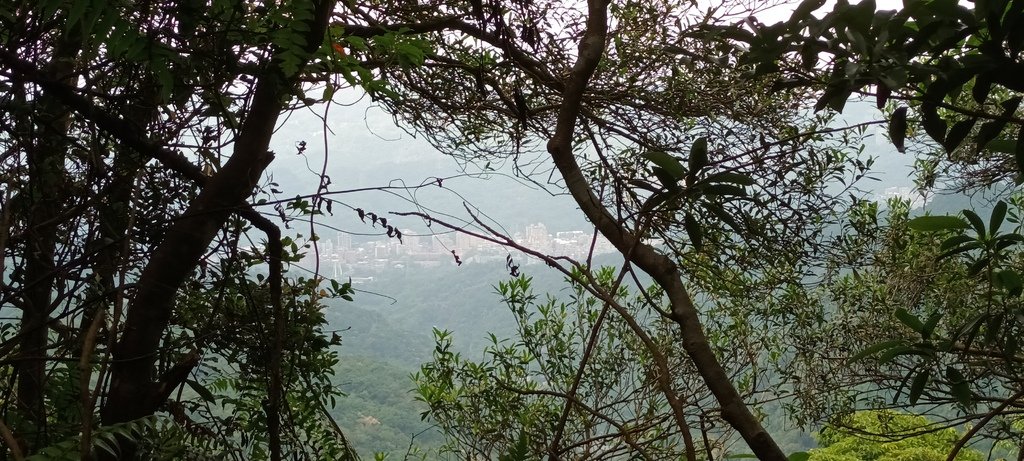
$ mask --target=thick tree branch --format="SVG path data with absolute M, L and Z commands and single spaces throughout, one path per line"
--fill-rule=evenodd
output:
M 274 127 L 288 97 L 294 76 L 286 76 L 275 59 L 261 75 L 255 89 L 247 115 L 235 142 L 233 154 L 218 173 L 207 181 L 205 186 L 180 219 L 176 220 L 154 253 L 140 277 L 136 295 L 129 305 L 123 334 L 113 352 L 115 361 L 111 371 L 111 390 L 102 414 L 105 424 L 127 421 L 151 414 L 163 403 L 165 387 L 151 381 L 160 341 L 173 311 L 176 291 L 192 272 L 218 230 L 233 210 L 241 206 L 274 156 L 268 149 Z M 321 45 L 334 4 L 332 0 L 314 1 L 314 16 L 307 34 L 305 50 L 309 56 Z M 280 459 L 280 445 L 271 458 Z
M 0 62 L 17 72 L 17 75 L 11 77 L 39 85 L 49 95 L 60 100 L 62 104 L 74 110 L 101 129 L 136 151 L 155 159 L 165 166 L 185 175 L 191 180 L 205 182 L 206 177 L 199 168 L 182 155 L 150 141 L 142 130 L 137 125 L 117 117 L 80 94 L 71 86 L 64 82 L 46 76 L 30 62 L 21 59 L 18 55 L 0 48 Z
M 679 269 L 673 261 L 642 241 L 617 222 L 592 191 L 575 158 L 572 147 L 576 122 L 580 114 L 585 90 L 602 57 L 607 36 L 607 0 L 589 0 L 588 5 L 588 17 L 586 31 L 579 46 L 579 57 L 572 70 L 564 92 L 562 106 L 559 112 L 554 136 L 549 141 L 547 147 L 572 196 L 601 233 L 624 255 L 634 264 L 652 276 L 669 298 L 672 308 L 671 319 L 679 325 L 684 339 L 682 345 L 721 406 L 724 419 L 738 431 L 758 458 L 769 461 L 785 461 L 786 456 L 749 410 L 711 349 L 702 328 L 696 308 L 682 281 Z

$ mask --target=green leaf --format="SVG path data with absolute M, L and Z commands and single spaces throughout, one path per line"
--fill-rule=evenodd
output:
M 940 143 L 944 141 L 947 128 L 946 122 L 939 117 L 937 113 L 937 106 L 933 103 L 922 103 L 921 109 L 922 117 L 922 124 L 927 134 L 935 140 Z
M 111 443 L 107 440 L 101 437 L 97 436 L 92 440 L 92 444 L 97 447 L 116 457 L 119 453 L 118 446 L 116 443 Z
M 971 241 L 958 247 L 946 251 L 938 256 L 937 259 L 940 260 L 945 259 L 954 255 L 975 249 L 979 249 L 984 248 L 984 244 L 976 239 L 971 238 Z
M 689 159 L 688 160 L 689 168 L 691 175 L 695 175 L 709 163 L 708 150 L 708 141 L 706 137 L 701 137 L 694 141 L 691 147 Z
M 988 73 L 984 73 L 975 77 L 975 82 L 972 88 L 972 96 L 977 104 L 983 104 L 987 98 L 992 86 L 992 79 Z
M 891 94 L 891 89 L 883 82 L 880 81 L 876 83 L 876 106 L 879 110 L 883 109 L 888 101 Z M 904 134 L 906 131 L 904 129 Z M 899 151 L 902 153 L 902 150 Z
M 1012 269 L 1006 269 L 998 272 L 997 275 L 997 280 L 1000 286 L 1006 290 L 1010 296 L 1020 296 L 1024 288 L 1024 282 L 1018 272 Z
M 369 51 L 366 41 L 361 37 L 353 35 L 348 35 L 343 38 L 354 50 L 361 51 Z
M 333 99 L 333 95 L 335 94 L 336 89 L 333 83 L 329 82 L 325 85 L 322 95 L 321 100 L 325 102 L 329 102 Z
M 686 170 L 676 158 L 662 151 L 645 151 L 641 156 L 663 169 L 677 181 L 683 179 L 686 175 Z
M 668 201 L 669 199 L 678 198 L 679 194 L 672 192 L 663 192 L 659 191 L 651 195 L 641 208 L 641 213 L 646 213 L 656 209 L 664 203 Z M 672 188 L 677 188 L 679 187 L 673 184 Z
M 505 454 L 498 457 L 498 461 L 526 461 L 530 459 L 529 446 L 529 441 L 528 436 L 525 431 L 521 431 L 515 446 L 513 446 L 511 450 Z
M 884 364 L 889 362 L 901 355 L 916 354 L 920 355 L 920 353 L 915 351 L 914 349 L 908 346 L 902 345 L 891 348 L 880 353 L 878 359 L 878 364 Z
M 990 257 L 983 257 L 972 263 L 967 272 L 968 276 L 972 277 L 977 275 L 990 264 Z
M 64 5 L 65 1 L 63 0 L 41 0 L 37 5 L 40 9 L 43 17 L 53 17 L 57 12 L 60 7 Z
M 878 353 L 881 351 L 891 349 L 895 347 L 902 346 L 906 344 L 904 340 L 890 340 L 874 344 L 868 347 L 847 359 L 847 363 L 850 364 Z
M 985 320 L 991 316 L 987 313 L 983 313 L 977 314 L 964 324 L 952 335 L 951 339 L 957 341 L 962 339 L 965 344 L 965 347 L 969 347 L 981 326 L 983 325 Z
M 997 255 L 1005 249 L 1020 242 L 1008 239 L 1003 239 L 1004 236 L 999 236 L 992 240 L 995 241 L 994 250 Z M 1011 235 L 1016 235 L 1014 234 L 1008 234 Z
M 943 142 L 943 146 L 947 152 L 951 152 L 961 145 L 963 141 L 971 131 L 971 130 L 976 122 L 976 118 L 972 118 L 967 120 L 963 120 L 956 123 L 951 127 Z
M 916 375 L 911 385 L 909 393 L 909 401 L 911 405 L 916 405 L 930 377 L 930 372 L 926 369 Z
M 969 227 L 968 223 L 956 216 L 923 216 L 912 219 L 908 223 L 908 227 L 917 231 L 928 232 L 948 230 L 965 229 Z
M 734 231 L 739 235 L 745 235 L 744 229 L 735 218 L 720 205 L 715 203 L 703 202 L 704 208 L 713 214 L 720 220 L 730 227 Z
M 1003 353 L 1008 357 L 1015 357 L 1020 351 L 1020 345 L 1019 338 L 1013 334 L 1009 334 L 1005 335 L 1003 349 Z
M 986 151 L 998 153 L 1007 153 L 1011 154 L 1015 153 L 1016 146 L 1016 142 L 1012 140 L 1004 138 L 998 138 L 992 140 L 984 147 Z
M 1003 109 L 1002 117 L 998 119 L 984 123 L 979 130 L 977 142 L 976 142 L 979 151 L 1000 134 L 1005 127 L 1008 119 L 1013 117 L 1022 100 L 1022 96 L 1017 96 L 1004 101 L 1001 105 Z
M 942 313 L 932 313 L 924 323 L 923 327 L 921 332 L 923 339 L 929 339 L 934 331 L 938 323 L 942 317 Z
M 75 0 L 68 11 L 65 27 L 70 33 L 70 31 L 82 17 L 90 2 L 89 0 Z
M 803 68 L 808 71 L 813 70 L 818 61 L 818 57 L 820 50 L 816 43 L 807 40 L 801 47 L 799 52 Z M 780 83 L 776 83 L 778 86 L 781 82 Z
M 972 401 L 972 397 L 969 385 L 961 372 L 951 365 L 946 367 L 946 378 L 951 382 L 951 393 L 962 406 L 969 406 Z
M 155 62 L 151 63 L 151 67 L 159 83 L 160 101 L 169 101 L 174 89 L 174 76 L 171 71 L 170 65 L 165 61 L 159 63 Z
M 946 251 L 950 249 L 954 248 L 965 243 L 972 242 L 976 240 L 975 238 L 970 236 L 961 234 L 949 238 L 943 241 L 940 246 L 940 251 Z
M 1018 185 L 1022 183 L 1021 179 L 1024 179 L 1024 129 L 1019 129 L 1014 151 L 1014 155 L 1018 172 L 1018 179 L 1017 183 Z
M 1005 318 L 1005 314 L 993 314 L 988 320 L 986 326 L 984 340 L 986 346 L 989 346 L 993 344 L 1003 330 L 1003 326 Z
M 187 379 L 186 382 L 192 390 L 196 392 L 204 401 L 209 402 L 215 402 L 216 398 L 212 392 L 200 383 L 196 381 L 191 379 Z
M 791 454 L 787 457 L 788 461 L 806 461 L 810 458 L 810 454 L 808 452 L 804 452 L 795 452 Z
M 995 206 L 990 217 L 989 229 L 992 234 L 997 233 L 1002 224 L 1008 209 L 1006 202 L 999 200 Z
M 691 213 L 687 212 L 684 217 L 684 227 L 691 242 L 695 249 L 699 252 L 703 247 L 703 238 L 701 226 L 694 216 Z
M 790 22 L 802 21 L 808 18 L 813 11 L 823 6 L 827 2 L 824 0 L 803 0 L 800 4 L 794 11 L 790 17 Z M 802 460 L 791 460 L 792 461 L 804 461 Z
M 678 180 L 676 177 L 663 168 L 656 166 L 652 167 L 652 171 L 664 188 L 670 191 L 674 191 L 679 189 Z
M 1014 233 L 1012 234 L 1005 234 L 995 237 L 995 241 L 1008 241 L 1012 243 L 1010 244 L 1017 243 L 1024 243 L 1024 235 Z
M 132 24 L 124 19 L 116 17 L 118 15 L 113 15 L 115 19 L 109 32 L 106 37 L 107 52 L 112 56 L 117 57 L 121 56 L 127 47 L 133 43 L 132 37 L 129 32 L 131 30 Z
M 93 29 L 99 18 L 103 15 L 105 8 L 100 8 L 94 7 L 89 9 L 81 21 L 80 33 L 84 36 L 89 36 L 93 35 Z
M 967 219 L 977 233 L 979 237 L 986 235 L 985 225 L 981 218 L 974 211 L 965 209 L 961 212 Z
M 912 329 L 916 332 L 920 333 L 924 333 L 924 323 L 919 318 L 903 308 L 898 308 L 895 312 L 895 316 L 898 320 Z
M 899 107 L 894 112 L 889 124 L 888 131 L 890 138 L 894 145 L 900 153 L 905 153 L 905 139 L 907 131 L 907 107 Z
M 876 4 L 874 0 L 863 0 L 855 4 L 852 4 L 848 10 L 848 19 L 851 26 L 865 33 L 868 32 L 875 12 Z

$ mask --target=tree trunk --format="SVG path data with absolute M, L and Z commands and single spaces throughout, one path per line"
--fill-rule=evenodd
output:
M 547 148 L 570 193 L 593 224 L 629 261 L 651 275 L 668 296 L 672 307 L 671 319 L 679 325 L 684 340 L 683 347 L 722 408 L 723 418 L 736 429 L 759 459 L 769 461 L 785 461 L 787 458 L 758 420 L 749 410 L 710 347 L 701 325 L 697 311 L 683 283 L 677 266 L 670 258 L 659 253 L 619 223 L 594 194 L 574 157 L 572 142 L 576 121 L 579 116 L 584 92 L 603 54 L 607 38 L 608 0 L 589 0 L 587 27 L 580 44 L 578 57 L 565 88 L 554 134 L 548 142 Z
M 154 371 L 160 343 L 173 312 L 176 292 L 183 282 L 192 274 L 217 232 L 232 213 L 240 209 L 273 158 L 268 148 L 275 125 L 294 84 L 294 76 L 285 76 L 276 58 L 267 66 L 256 84 L 249 108 L 235 142 L 232 155 L 219 172 L 207 181 L 206 185 L 180 218 L 176 220 L 154 252 L 139 279 L 137 291 L 128 305 L 123 334 L 112 352 L 111 387 L 101 413 L 104 425 L 129 421 L 153 414 L 164 402 L 169 394 L 184 381 L 198 360 L 197 356 L 191 356 L 154 381 Z M 311 54 L 321 45 L 334 4 L 333 0 L 314 1 L 314 14 L 306 38 L 306 52 Z M 126 441 L 122 441 L 124 457 L 131 457 L 131 448 Z
M 64 204 L 65 182 L 65 162 L 70 119 L 67 109 L 44 90 L 38 98 L 36 119 L 32 125 L 32 142 L 27 152 L 28 176 L 29 180 L 25 248 L 25 269 L 22 290 L 22 304 L 23 312 L 20 327 L 19 356 L 17 364 L 17 399 L 19 413 L 25 417 L 23 430 L 31 430 L 36 434 L 26 441 L 25 451 L 30 452 L 33 446 L 46 442 L 45 382 L 48 342 L 48 323 L 55 281 L 55 251 L 59 235 L 59 215 Z M 41 73 L 54 80 L 65 80 L 73 71 L 77 48 L 68 40 L 61 40 L 54 51 L 54 56 Z

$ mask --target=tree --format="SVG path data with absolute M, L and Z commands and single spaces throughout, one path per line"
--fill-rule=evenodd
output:
M 989 289 L 985 302 L 933 316 L 933 306 L 920 306 L 853 319 L 836 315 L 835 304 L 869 302 L 854 295 L 892 290 L 908 240 L 918 237 L 897 224 L 907 204 L 894 203 L 889 212 L 896 226 L 880 230 L 880 205 L 855 196 L 847 202 L 827 184 L 847 185 L 863 176 L 871 164 L 827 145 L 826 133 L 842 132 L 799 117 L 800 108 L 841 111 L 853 93 L 871 87 L 880 107 L 894 100 L 911 106 L 891 108 L 890 137 L 903 151 L 910 127 L 920 127 L 945 150 L 921 165 L 921 189 L 932 192 L 939 179 L 987 185 L 1007 176 L 1008 153 L 1018 156 L 1017 82 L 1001 72 L 1015 68 L 1020 37 L 1007 28 L 1021 17 L 1014 2 L 987 4 L 971 12 L 952 1 L 912 2 L 901 12 L 875 12 L 873 2 L 841 3 L 821 20 L 810 15 L 820 2 L 804 2 L 785 23 L 764 27 L 743 14 L 731 19 L 714 10 L 697 20 L 676 4 L 645 5 L 592 1 L 586 11 L 541 2 L 453 5 L 428 14 L 412 9 L 393 16 L 366 14 L 391 31 L 421 21 L 424 13 L 445 32 L 421 65 L 387 73 L 400 97 L 383 101 L 411 127 L 430 136 L 440 149 L 468 158 L 522 158 L 541 153 L 551 160 L 562 184 L 594 226 L 625 256 L 629 266 L 648 273 L 666 296 L 667 308 L 651 300 L 649 307 L 680 327 L 682 347 L 719 402 L 723 416 L 762 459 L 780 459 L 783 455 L 743 403 L 710 341 L 708 305 L 716 301 L 747 308 L 740 314 L 778 328 L 777 347 L 765 353 L 780 366 L 805 366 L 815 374 L 783 374 L 773 384 L 803 398 L 817 421 L 858 397 L 892 398 L 909 385 L 916 395 L 937 375 L 936 401 L 974 403 L 965 364 L 930 359 L 935 334 L 946 334 L 945 353 L 986 330 L 995 338 L 1015 337 L 1016 325 L 1001 323 L 1016 307 L 1010 300 L 1000 314 L 977 309 L 992 306 L 992 287 L 1015 287 L 1012 275 L 992 277 L 1009 268 L 995 255 L 1017 242 L 966 214 L 975 233 L 947 236 L 945 250 L 970 255 L 969 283 L 939 287 L 972 300 Z M 886 363 L 900 356 L 898 376 L 890 369 L 864 394 L 863 379 L 828 388 L 830 378 L 852 376 L 841 369 L 863 349 L 866 331 L 904 337 L 860 355 L 879 353 Z M 588 291 L 613 306 L 614 294 L 594 283 L 588 264 L 531 252 L 553 266 L 575 267 Z M 999 404 L 976 419 L 984 423 L 1017 400 L 1015 378 L 998 371 L 1007 388 L 995 387 Z M 468 223 L 448 226 L 529 252 L 473 216 Z M 808 276 L 821 276 L 830 292 L 817 292 L 805 283 Z M 823 357 L 821 344 L 832 344 L 841 357 Z M 893 256 L 893 266 L 875 267 L 882 256 Z M 554 16 L 567 28 L 543 27 Z M 920 125 L 907 116 L 911 107 L 920 115 Z M 867 271 L 879 284 L 860 282 Z M 649 244 L 653 235 L 665 242 L 663 247 Z M 924 355 L 927 363 L 902 361 Z M 979 170 L 968 165 L 977 159 L 985 162 Z M 998 356 L 1004 347 L 979 353 Z M 1016 363 L 1015 349 L 1005 363 Z M 672 386 L 662 388 L 671 401 Z M 922 373 L 929 366 L 940 374 Z
M 3 338 L 4 362 L 15 366 L 6 383 L 16 391 L 5 401 L 3 438 L 15 459 L 40 450 L 51 455 L 66 449 L 83 458 L 153 456 L 165 449 L 184 450 L 191 445 L 225 456 L 280 459 L 285 452 L 334 458 L 347 454 L 343 437 L 324 420 L 323 402 L 338 394 L 329 384 L 329 373 L 335 362 L 316 301 L 324 296 L 349 296 L 349 287 L 335 284 L 324 290 L 320 277 L 284 279 L 282 264 L 296 259 L 302 245 L 282 236 L 276 225 L 246 202 L 257 191 L 264 191 L 260 176 L 274 156 L 267 148 L 279 115 L 293 108 L 307 78 L 337 64 L 336 53 L 325 40 L 335 1 L 259 5 L 230 1 L 127 4 L 83 1 L 11 2 L 0 6 L 0 84 L 3 88 L 0 143 L 3 147 L 2 259 L 6 265 L 3 304 L 21 310 L 18 328 Z M 264 238 L 248 253 L 242 244 L 257 230 Z M 235 411 L 228 417 L 210 409 L 217 401 Z M 269 275 L 253 276 L 253 266 L 267 264 Z M 299 201 L 290 209 L 308 212 L 309 203 Z M 176 422 L 151 417 L 157 411 Z
M 951 216 L 922 216 L 910 219 L 909 203 L 893 199 L 886 210 L 864 208 L 862 231 L 849 235 L 849 252 L 825 275 L 823 284 L 800 303 L 781 307 L 818 321 L 794 328 L 790 334 L 804 343 L 790 359 L 787 373 L 800 387 L 792 404 L 795 412 L 813 421 L 862 409 L 881 408 L 926 413 L 945 427 L 967 425 L 971 428 L 950 449 L 954 453 L 971 443 L 1020 447 L 1020 420 L 1014 408 L 1021 395 L 1020 346 L 1020 321 L 1013 317 L 1020 309 L 1020 221 L 1019 196 L 1009 204 L 1001 201 L 984 221 L 969 209 L 963 212 L 967 219 Z M 1011 231 L 1000 231 L 1004 219 L 1010 222 Z
M 1019 265 L 1019 196 L 1011 187 L 995 192 L 991 214 L 965 210 L 958 216 L 926 216 L 908 220 L 907 204 L 892 203 L 886 212 L 863 206 L 860 223 L 850 223 L 858 232 L 848 237 L 846 261 L 837 261 L 826 294 L 815 304 L 826 321 L 819 326 L 824 341 L 849 351 L 847 359 L 807 358 L 804 372 L 836 385 L 849 398 L 871 398 L 871 405 L 937 405 L 937 416 L 951 423 L 970 421 L 975 425 L 954 448 L 954 453 L 975 435 L 1020 446 L 1014 406 L 1020 397 L 1019 348 Z M 1014 32 L 1024 4 L 1012 1 L 978 4 L 971 8 L 947 1 L 913 1 L 897 11 L 875 11 L 874 2 L 840 3 L 830 12 L 812 16 L 819 3 L 805 1 L 788 21 L 769 26 L 719 28 L 713 34 L 724 34 L 749 44 L 748 62 L 758 64 L 760 73 L 774 75 L 779 85 L 819 89 L 817 109 L 841 110 L 852 93 L 874 95 L 879 108 L 890 107 L 889 136 L 902 152 L 909 136 L 922 128 L 928 139 L 918 146 L 925 151 L 918 186 L 925 193 L 950 185 L 965 192 L 992 185 L 1003 186 L 1012 178 L 1019 185 L 1024 162 L 1020 120 L 1016 115 L 1022 88 L 1011 73 L 1020 67 L 1021 34 Z M 821 401 L 809 406 L 825 412 L 854 403 Z M 870 392 L 859 386 L 867 381 L 875 385 Z M 866 356 L 875 363 L 861 363 Z
M 715 398 L 723 418 L 761 459 L 786 459 L 745 402 L 718 353 L 730 346 L 713 347 L 702 322 L 734 319 L 713 319 L 710 307 L 716 304 L 753 306 L 799 284 L 823 248 L 822 229 L 842 210 L 843 187 L 829 189 L 829 184 L 849 184 L 863 176 L 871 164 L 840 149 L 843 130 L 823 128 L 824 119 L 801 117 L 801 93 L 769 92 L 770 80 L 747 78 L 729 41 L 696 39 L 704 23 L 717 23 L 733 15 L 744 17 L 753 11 L 734 4 L 698 16 L 681 4 L 590 1 L 585 10 L 555 2 L 487 2 L 447 3 L 428 10 L 415 6 L 390 10 L 365 7 L 361 13 L 375 29 L 426 33 L 433 45 L 420 65 L 385 71 L 396 97 L 380 100 L 413 130 L 427 135 L 439 149 L 465 159 L 524 161 L 550 161 L 559 177 L 556 184 L 570 194 L 596 229 L 626 257 L 628 272 L 645 271 L 665 294 L 664 303 L 649 299 L 646 307 L 677 327 L 672 345 L 650 345 L 652 356 L 680 346 Z M 406 213 L 530 253 L 574 276 L 595 297 L 614 306 L 614 294 L 596 284 L 589 263 L 550 256 L 525 248 L 473 215 L 463 223 L 446 222 L 444 217 Z M 741 314 L 759 329 L 772 329 L 778 313 L 753 308 Z M 689 434 L 693 423 L 684 416 L 673 419 L 679 433 Z M 659 388 L 669 402 L 679 397 L 670 383 Z M 557 437 L 546 455 L 559 459 Z M 570 398 L 561 403 L 567 412 L 577 406 Z M 697 450 L 692 444 L 684 451 L 694 460 Z M 759 392 L 772 387 L 758 380 Z M 664 246 L 651 244 L 656 237 Z
M 811 450 L 809 459 L 815 461 L 861 460 L 865 461 L 886 460 L 930 460 L 939 461 L 947 459 L 947 454 L 960 437 L 956 430 L 952 428 L 937 429 L 924 417 L 889 411 L 865 411 L 855 413 L 839 427 L 826 427 L 818 436 L 822 448 Z M 984 459 L 981 453 L 975 450 L 963 450 L 954 458 L 963 461 L 979 461 Z
M 1016 114 L 1024 87 L 1013 75 L 1023 67 L 1020 56 L 1024 38 L 1018 31 L 1024 4 L 1014 0 L 980 3 L 971 8 L 950 0 L 905 2 L 902 9 L 877 11 L 873 1 L 856 3 L 841 2 L 819 18 L 812 15 L 823 3 L 813 0 L 803 1 L 789 20 L 769 26 L 757 25 L 752 28 L 730 26 L 716 30 L 713 35 L 722 34 L 749 44 L 748 62 L 758 65 L 758 73 L 777 75 L 777 87 L 810 86 L 821 88 L 815 108 L 841 111 L 852 94 L 873 95 L 880 109 L 891 103 L 892 115 L 889 130 L 893 142 L 902 153 L 908 131 L 922 129 L 941 150 L 932 150 L 923 183 L 930 188 L 942 175 L 941 164 L 950 169 L 951 178 L 965 187 L 992 184 L 1011 178 L 1020 183 L 1019 171 L 1024 171 L 1024 140 L 1019 134 L 1022 121 Z
M 634 269 L 648 273 L 664 297 L 645 297 L 643 311 L 673 324 L 671 342 L 643 344 L 651 357 L 684 350 L 684 368 L 697 372 L 722 417 L 762 460 L 786 459 L 744 399 L 777 399 L 764 367 L 792 347 L 783 340 L 760 343 L 791 314 L 772 310 L 775 298 L 801 298 L 803 282 L 828 249 L 825 226 L 840 219 L 850 185 L 865 175 L 871 164 L 844 150 L 857 132 L 825 127 L 826 117 L 805 117 L 806 90 L 771 91 L 775 78 L 752 78 L 730 36 L 707 36 L 707 26 L 747 17 L 758 9 L 730 3 L 700 14 L 679 3 L 590 0 L 585 7 L 548 1 L 308 2 L 262 5 L 234 1 L 146 3 L 127 15 L 105 3 L 51 1 L 0 6 L 2 83 L 11 88 L 3 102 L 6 184 L 9 245 L 0 245 L 13 266 L 7 297 L 23 311 L 18 332 L 4 349 L 15 356 L 19 423 L 6 439 L 29 451 L 81 432 L 81 455 L 102 439 L 124 457 L 152 447 L 137 443 L 144 431 L 120 429 L 161 410 L 200 433 L 192 417 L 245 429 L 243 437 L 222 433 L 194 435 L 213 449 L 278 460 L 288 450 L 325 458 L 344 449 L 344 441 L 323 435 L 322 398 L 332 391 L 322 383 L 332 361 L 316 302 L 325 295 L 347 296 L 350 287 L 305 279 L 283 280 L 282 264 L 302 251 L 303 242 L 284 236 L 253 205 L 277 205 L 278 214 L 332 212 L 329 185 L 322 177 L 315 196 L 276 202 L 274 184 L 260 185 L 261 174 L 273 157 L 266 149 L 280 113 L 332 96 L 341 87 L 358 86 L 442 150 L 466 160 L 515 161 L 520 170 L 546 163 L 592 224 L 626 258 L 626 276 L 645 292 Z M 522 247 L 471 212 L 464 224 L 420 213 L 421 218 L 528 252 L 561 269 L 593 297 L 613 307 L 622 305 L 587 262 L 555 257 Z M 697 459 L 696 444 L 686 441 L 695 421 L 678 402 L 685 393 L 663 372 L 658 384 L 689 459 Z M 723 361 L 729 350 L 746 350 L 750 344 L 763 344 L 748 369 L 732 370 Z M 238 366 L 237 373 L 203 383 L 188 377 L 204 360 L 211 371 Z M 50 429 L 57 408 L 79 410 L 82 419 Z M 211 402 L 230 402 L 235 414 L 225 418 L 209 409 Z M 46 377 L 66 371 L 72 386 L 62 388 Z M 706 325 L 736 325 L 735 335 L 723 335 Z M 559 458 L 561 439 L 546 444 L 549 457 Z M 96 401 L 105 426 L 93 437 Z M 615 308 L 622 322 L 635 322 L 638 314 Z M 266 240 L 244 249 L 253 228 Z M 171 397 L 184 384 L 199 398 Z M 268 275 L 261 279 L 249 271 L 266 261 Z M 576 401 L 562 400 L 562 414 L 575 412 Z M 741 394 L 739 374 L 755 383 Z M 251 435 L 266 426 L 267 439 Z
M 525 459 L 540 459 L 548 455 L 563 459 L 676 459 L 688 449 L 687 457 L 716 458 L 732 444 L 727 427 L 712 428 L 718 418 L 713 415 L 714 400 L 681 350 L 665 347 L 675 341 L 674 325 L 645 308 L 650 299 L 662 298 L 658 289 L 632 295 L 623 286 L 613 267 L 599 269 L 596 282 L 616 295 L 611 303 L 592 296 L 577 282 L 567 302 L 534 294 L 530 279 L 522 276 L 500 284 L 497 289 L 519 323 L 516 338 L 502 339 L 493 336 L 480 361 L 469 360 L 453 350 L 453 332 L 435 331 L 437 343 L 433 359 L 414 376 L 420 399 L 429 405 L 428 414 L 449 438 L 445 450 L 459 458 L 476 457 L 492 459 L 515 450 L 525 440 Z M 747 349 L 722 357 L 731 370 L 744 370 L 755 357 Z M 693 424 L 693 433 L 679 430 Z

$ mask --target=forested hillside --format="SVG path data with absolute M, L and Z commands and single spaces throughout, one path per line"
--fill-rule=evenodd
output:
M 970 460 L 1024 456 L 1024 353 L 1024 245 L 1024 120 L 1020 117 L 1024 0 L 907 0 L 891 11 L 873 2 L 677 1 L 591 0 L 307 0 L 256 2 L 244 0 L 18 0 L 0 3 L 0 363 L 0 459 L 290 459 L 705 460 L 750 456 L 767 461 L 846 460 Z

